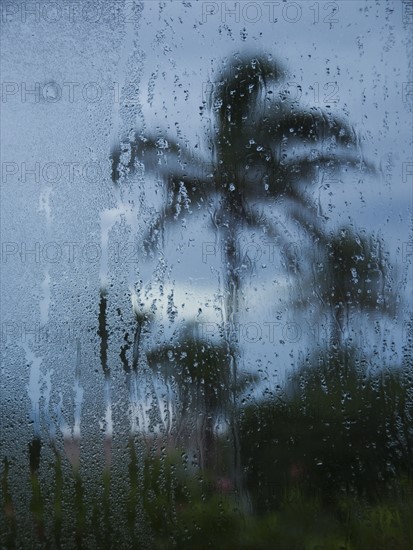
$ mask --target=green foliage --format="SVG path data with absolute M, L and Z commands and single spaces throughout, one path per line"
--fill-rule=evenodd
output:
M 3 537 L 7 548 L 13 548 L 15 547 L 14 543 L 17 532 L 17 524 L 10 485 L 8 480 L 9 475 L 10 463 L 6 456 L 3 460 L 3 470 L 1 478 L 2 513 L 4 514 L 4 518 L 1 519 L 4 523 L 2 530 Z
M 47 495 L 54 495 L 54 518 L 29 535 L 51 548 L 77 547 L 98 548 L 130 547 L 166 549 L 195 549 L 302 550 L 363 550 L 370 548 L 381 550 L 407 550 L 413 547 L 413 478 L 398 475 L 383 485 L 382 490 L 374 496 L 358 495 L 353 491 L 343 492 L 338 490 L 331 492 L 321 484 L 312 490 L 300 479 L 286 481 L 271 506 L 257 514 L 241 514 L 238 495 L 212 473 L 188 467 L 188 458 L 184 452 L 162 450 L 161 456 L 147 455 L 144 460 L 142 481 L 139 482 L 137 454 L 131 450 L 134 444 L 131 439 L 129 443 L 131 461 L 129 465 L 129 493 L 122 493 L 123 481 L 114 472 L 110 476 L 106 470 L 96 472 L 92 485 L 103 487 L 103 502 L 98 501 L 90 485 L 83 480 L 80 473 L 73 472 L 73 492 L 69 494 L 62 490 L 62 467 L 59 455 L 55 455 L 55 482 L 50 478 L 37 479 L 33 488 L 38 498 L 37 506 L 32 510 L 38 527 L 38 513 L 46 507 Z M 7 468 L 4 469 L 3 478 L 4 511 L 10 524 L 4 548 L 14 548 L 16 523 L 11 496 L 7 487 Z M 256 500 L 257 492 L 265 493 L 266 488 L 263 484 L 260 488 L 251 488 L 251 497 Z M 136 530 L 138 523 L 147 527 L 142 533 Z M 115 498 L 109 506 L 109 493 Z
M 174 457 L 154 458 L 149 460 L 153 467 L 151 480 L 156 496 L 147 511 L 155 536 L 154 547 L 161 549 L 174 548 L 189 548 L 246 549 L 263 550 L 275 548 L 279 550 L 324 550 L 404 549 L 411 548 L 413 541 L 413 531 L 411 523 L 413 508 L 413 481 L 406 478 L 397 478 L 387 485 L 386 492 L 373 503 L 355 494 L 341 494 L 327 503 L 321 489 L 318 495 L 310 495 L 308 491 L 297 484 L 285 487 L 272 510 L 260 515 L 241 515 L 236 495 L 205 491 L 205 484 L 211 485 L 212 477 L 186 474 L 182 471 L 175 478 L 175 484 L 172 491 L 170 471 L 177 472 L 178 457 Z M 158 509 L 162 509 L 162 520 L 159 516 Z
M 275 399 L 247 409 L 241 423 L 241 436 L 243 460 L 248 472 L 248 486 L 259 513 L 276 508 L 284 489 L 297 484 L 310 495 L 318 495 L 327 504 L 349 494 L 363 496 L 372 502 L 386 492 L 387 483 L 404 473 L 411 476 L 413 435 L 409 420 L 413 409 L 408 397 L 411 386 L 408 375 L 396 369 L 373 374 L 367 373 L 367 365 L 357 358 L 355 351 L 340 350 L 320 355 L 317 361 L 313 359 L 296 371 L 283 391 Z

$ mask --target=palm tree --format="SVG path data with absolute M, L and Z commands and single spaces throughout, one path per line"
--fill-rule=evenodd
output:
M 239 313 L 242 268 L 239 263 L 239 236 L 247 229 L 258 229 L 281 244 L 289 241 L 291 235 L 275 212 L 286 213 L 291 221 L 305 232 L 314 243 L 327 243 L 317 207 L 305 191 L 305 184 L 312 181 L 320 170 L 325 168 L 366 166 L 359 154 L 357 137 L 351 127 L 343 120 L 315 108 L 307 110 L 280 94 L 275 94 L 272 87 L 283 81 L 287 75 L 281 65 L 270 56 L 255 57 L 235 55 L 223 71 L 209 102 L 205 101 L 202 108 L 214 111 L 210 129 L 206 133 L 206 142 L 211 158 L 202 157 L 186 145 L 163 135 L 145 135 L 137 131 L 133 139 L 125 141 L 112 151 L 112 177 L 115 185 L 121 185 L 124 178 L 143 164 L 146 170 L 159 174 L 164 180 L 168 198 L 161 211 L 151 224 L 145 237 L 146 245 L 155 246 L 165 224 L 173 223 L 181 216 L 182 206 L 195 205 L 210 210 L 212 226 L 219 232 L 224 251 L 225 288 L 224 311 L 225 343 L 231 382 L 231 426 L 234 445 L 234 467 L 236 488 L 241 489 L 241 474 L 237 422 L 237 394 L 240 354 L 238 343 L 233 336 Z
M 201 467 L 212 471 L 216 470 L 216 451 L 214 433 L 214 427 L 215 421 L 219 415 L 228 413 L 226 409 L 233 392 L 232 381 L 227 368 L 228 362 L 228 354 L 226 346 L 210 342 L 199 334 L 199 326 L 195 323 L 186 325 L 180 332 L 177 345 L 162 345 L 151 349 L 147 354 L 148 363 L 154 371 L 158 370 L 165 381 L 165 385 L 173 384 L 178 394 L 179 410 L 174 413 L 177 420 L 176 441 L 188 447 L 188 427 L 192 425 L 196 427 L 201 419 L 201 428 L 189 431 L 200 434 L 199 450 Z M 238 377 L 236 390 L 237 396 L 258 378 L 252 374 L 243 374 Z M 170 401 L 176 403 L 175 395 Z
M 337 232 L 330 236 L 324 248 L 321 252 L 317 266 L 315 277 L 310 285 L 323 309 L 331 312 L 330 346 L 342 350 L 345 329 L 349 329 L 350 316 L 354 312 L 375 314 L 379 313 L 381 317 L 394 315 L 396 311 L 396 297 L 390 287 L 390 269 L 381 241 L 372 235 L 364 235 L 356 232 L 350 228 L 342 228 Z

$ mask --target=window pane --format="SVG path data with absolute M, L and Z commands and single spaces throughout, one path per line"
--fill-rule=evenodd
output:
M 1 190 L 2 296 L 1 438 L 2 548 L 412 548 L 412 336 L 412 208 L 413 204 L 411 30 L 413 11 L 411 1 L 348 1 L 330 2 L 2 2 Z

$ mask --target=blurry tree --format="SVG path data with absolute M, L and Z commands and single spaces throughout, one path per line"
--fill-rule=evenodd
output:
M 338 232 L 330 236 L 327 240 L 324 247 L 318 249 L 319 258 L 313 271 L 313 279 L 308 287 L 315 295 L 317 300 L 321 307 L 320 311 L 330 314 L 331 319 L 330 338 L 330 345 L 340 348 L 344 345 L 343 336 L 345 331 L 350 329 L 350 319 L 352 314 L 357 312 L 365 314 L 384 316 L 393 316 L 396 312 L 397 298 L 391 287 L 391 267 L 386 257 L 381 241 L 373 236 L 358 234 L 350 228 L 341 228 Z
M 167 384 L 174 383 L 176 390 L 170 402 L 175 402 L 179 409 L 175 413 L 176 421 L 176 441 L 178 447 L 188 447 L 188 437 L 191 433 L 199 435 L 200 466 L 216 473 L 218 468 L 214 432 L 217 421 L 228 416 L 228 404 L 234 392 L 239 395 L 258 379 L 256 375 L 243 373 L 238 376 L 236 389 L 232 388 L 233 381 L 227 367 L 229 361 L 227 349 L 224 344 L 218 345 L 203 338 L 199 335 L 195 324 L 190 324 L 180 331 L 177 339 L 177 343 L 153 348 L 146 354 L 149 364 L 155 372 L 159 371 Z
M 296 370 L 285 387 L 275 398 L 246 409 L 241 424 L 241 436 L 243 461 L 248 470 L 248 485 L 257 510 L 262 513 L 269 509 L 276 509 L 286 489 L 295 485 L 309 495 L 318 495 L 327 506 L 345 495 L 356 495 L 373 501 L 386 493 L 387 483 L 412 474 L 413 451 L 413 434 L 410 423 L 413 411 L 409 396 L 412 380 L 406 369 L 392 368 L 374 374 L 368 360 L 357 350 L 351 349 L 347 375 L 338 376 L 348 358 L 348 351 L 334 349 L 318 355 L 314 354 Z
M 231 393 L 224 394 L 230 404 L 230 419 L 234 448 L 234 475 L 236 486 L 242 488 L 238 428 L 237 393 L 239 374 L 240 352 L 233 330 L 238 321 L 242 273 L 245 268 L 240 261 L 239 238 L 247 229 L 254 229 L 283 245 L 291 241 L 291 232 L 283 221 L 283 217 L 304 232 L 313 244 L 326 244 L 327 240 L 323 230 L 323 221 L 314 202 L 306 192 L 306 185 L 317 180 L 321 170 L 327 170 L 367 167 L 361 157 L 355 132 L 345 121 L 317 108 L 304 109 L 289 96 L 287 88 L 280 87 L 286 78 L 285 69 L 270 56 L 241 56 L 237 54 L 225 64 L 221 74 L 212 85 L 213 93 L 202 103 L 201 114 L 212 109 L 213 117 L 205 129 L 207 156 L 198 154 L 198 146 L 192 148 L 183 142 L 177 142 L 161 133 L 145 135 L 143 131 L 136 132 L 132 139 L 127 139 L 111 152 L 113 181 L 118 186 L 132 172 L 146 170 L 158 175 L 164 180 L 167 197 L 159 215 L 150 224 L 145 240 L 148 246 L 156 246 L 166 224 L 175 223 L 182 214 L 196 208 L 203 208 L 209 211 L 212 225 L 219 235 L 225 252 L 223 261 L 225 293 L 223 304 L 228 377 Z

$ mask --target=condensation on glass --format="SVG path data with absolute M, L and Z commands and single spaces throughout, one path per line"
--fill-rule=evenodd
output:
M 412 505 L 412 208 L 410 32 L 413 15 L 410 2 L 205 2 L 21 3 L 2 6 L 2 195 L 1 546 L 7 548 L 407 548 L 413 545 L 409 524 Z

